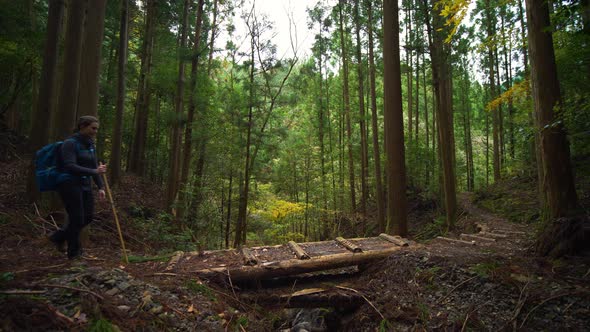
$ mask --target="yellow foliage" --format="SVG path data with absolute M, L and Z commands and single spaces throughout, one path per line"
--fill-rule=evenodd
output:
M 517 98 L 525 97 L 530 94 L 530 83 L 528 79 L 518 83 L 514 84 L 511 88 L 503 93 L 495 99 L 490 102 L 486 105 L 486 111 L 491 111 L 498 108 L 502 104 L 508 102 Z
M 437 3 L 442 6 L 441 10 L 440 15 L 446 18 L 445 26 L 450 26 L 451 30 L 445 41 L 447 43 L 449 43 L 456 32 L 459 26 L 465 17 L 471 0 L 442 0 Z
M 271 209 L 271 215 L 274 220 L 279 220 L 293 214 L 297 214 L 305 210 L 305 205 L 300 203 L 295 203 L 287 201 L 281 200 L 276 200 L 273 205 Z

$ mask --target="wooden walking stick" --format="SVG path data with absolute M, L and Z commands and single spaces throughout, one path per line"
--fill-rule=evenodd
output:
M 117 228 L 120 241 L 121 242 L 122 250 L 125 262 L 127 264 L 129 263 L 125 246 L 124 240 L 122 236 L 122 233 L 117 213 L 114 203 L 112 195 L 108 182 L 107 178 L 106 173 L 103 173 L 102 176 L 111 206 L 112 210 L 115 220 Z

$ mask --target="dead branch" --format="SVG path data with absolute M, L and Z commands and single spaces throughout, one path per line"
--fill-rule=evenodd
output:
M 63 263 L 61 264 L 44 267 L 41 267 L 34 269 L 21 270 L 13 272 L 15 274 L 28 272 L 42 270 L 50 269 L 64 266 L 67 263 Z
M 50 284 L 40 284 L 35 286 L 46 288 L 59 288 L 82 292 L 90 294 L 101 300 L 104 300 L 104 297 L 92 291 L 79 288 L 71 287 L 62 285 Z
M 342 286 L 336 286 L 336 288 L 339 288 L 344 290 L 348 290 L 360 295 L 381 317 L 384 321 L 385 318 L 377 308 L 367 299 L 365 295 L 354 289 Z
M 43 294 L 47 292 L 47 291 L 26 290 L 18 290 L 14 289 L 16 290 L 8 290 L 0 291 L 0 294 L 15 295 L 26 295 L 39 294 Z
M 477 275 L 465 280 L 457 285 L 452 289 L 443 297 L 439 300 L 436 302 L 441 303 L 443 303 L 443 299 L 444 300 L 450 296 L 454 291 L 464 284 L 476 278 L 477 276 Z
M 582 292 L 576 291 L 578 292 L 573 292 L 558 294 L 547 298 L 542 301 L 528 312 L 521 324 L 519 329 L 522 329 L 524 325 L 531 313 L 547 302 L 561 297 L 575 295 L 580 293 Z

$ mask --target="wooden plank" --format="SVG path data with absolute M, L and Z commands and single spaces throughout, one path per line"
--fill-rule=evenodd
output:
M 310 257 L 297 243 L 293 241 L 289 241 L 288 244 L 297 257 L 297 258 L 301 260 L 310 259 Z
M 255 280 L 266 279 L 332 269 L 369 263 L 378 260 L 386 258 L 399 249 L 397 246 L 382 250 L 368 251 L 360 253 L 346 253 L 315 257 L 308 260 L 291 259 L 291 260 L 267 262 L 254 266 L 245 266 L 234 268 L 229 268 L 225 267 L 204 269 L 193 272 L 200 277 L 213 279 L 221 277 L 225 278 L 229 277 L 234 281 Z
M 337 237 L 335 240 L 342 246 L 351 251 L 354 253 L 358 253 L 363 251 L 360 247 L 347 240 L 342 237 Z
M 242 248 L 241 251 L 242 256 L 243 256 L 245 266 L 246 265 L 252 266 L 258 264 L 258 261 L 254 255 L 251 249 L 246 248 Z
M 399 246 L 408 246 L 409 244 L 409 242 L 405 239 L 402 238 L 398 236 L 393 236 L 383 233 L 381 233 L 378 237 L 384 240 L 395 244 Z

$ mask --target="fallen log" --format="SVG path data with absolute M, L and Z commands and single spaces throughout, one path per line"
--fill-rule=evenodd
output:
M 510 234 L 519 235 L 525 235 L 526 233 L 527 232 L 520 231 L 516 231 L 501 229 L 494 229 L 491 231 L 498 233 Z
M 503 239 L 508 238 L 508 235 L 506 234 L 501 234 L 489 232 L 486 232 L 482 231 L 478 233 L 478 234 L 485 237 L 495 238 L 499 238 Z
M 257 259 L 251 250 L 247 248 L 242 248 L 241 251 L 244 261 L 245 266 L 246 265 L 250 265 L 252 266 L 258 264 L 258 260 Z
M 254 266 L 244 266 L 233 268 L 223 267 L 211 268 L 194 271 L 199 277 L 211 279 L 220 278 L 231 278 L 232 281 L 247 281 L 266 279 L 332 269 L 369 263 L 376 260 L 383 259 L 400 249 L 397 247 L 390 248 L 359 253 L 343 253 L 316 257 L 306 260 L 293 259 L 281 261 L 268 262 Z
M 468 234 L 462 233 L 460 236 L 461 239 L 465 239 L 465 238 L 477 240 L 484 241 L 492 242 L 496 242 L 496 239 L 492 238 L 485 237 L 472 234 Z
M 337 237 L 335 240 L 342 246 L 354 253 L 358 253 L 363 251 L 360 247 L 347 240 L 342 237 Z
M 297 258 L 301 260 L 310 259 L 310 256 L 305 252 L 303 248 L 300 247 L 297 243 L 293 241 L 289 241 L 288 244 L 288 245 L 295 254 Z
M 176 251 L 173 256 L 170 260 L 167 266 L 164 271 L 172 271 L 176 266 L 181 258 L 183 257 L 184 253 L 183 251 Z
M 437 239 L 439 239 L 451 242 L 460 243 L 470 245 L 476 245 L 476 242 L 474 241 L 468 241 L 456 239 L 441 236 L 437 236 Z
M 383 233 L 381 233 L 378 237 L 384 240 L 395 244 L 399 246 L 408 246 L 409 244 L 409 242 L 399 236 L 393 236 Z

